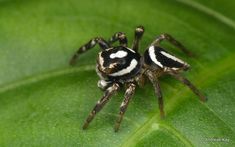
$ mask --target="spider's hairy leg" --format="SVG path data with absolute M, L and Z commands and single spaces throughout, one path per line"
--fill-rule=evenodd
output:
M 138 76 L 137 84 L 138 82 L 138 86 L 142 87 L 140 88 L 144 87 L 146 80 L 146 78 L 144 74 L 142 75 L 139 77 Z
M 188 87 L 199 97 L 201 101 L 205 102 L 207 100 L 205 95 L 200 92 L 188 79 L 179 74 L 172 71 L 173 72 L 169 72 L 170 76 L 171 75 L 176 79 L 181 82 Z
M 92 48 L 97 44 L 99 44 L 99 45 L 101 49 L 105 49 L 110 48 L 110 46 L 103 38 L 99 37 L 96 37 L 92 39 L 88 42 L 79 48 L 76 52 L 72 57 L 70 61 L 70 65 L 76 64 L 75 63 L 77 59 L 80 55 L 81 54 L 87 51 Z
M 159 81 L 155 74 L 152 72 L 148 70 L 147 73 L 146 71 L 147 76 L 153 85 L 155 92 L 156 96 L 157 94 L 159 107 L 160 113 L 160 117 L 163 118 L 164 118 L 165 114 L 164 111 L 164 107 L 163 98 L 161 90 Z
M 128 41 L 126 36 L 125 33 L 121 32 L 118 32 L 114 34 L 108 41 L 109 44 L 113 44 L 114 42 L 119 41 L 120 45 L 126 47 L 127 47 Z
M 126 111 L 129 103 L 131 99 L 135 92 L 136 86 L 134 83 L 129 83 L 131 84 L 128 84 L 125 94 L 124 99 L 120 107 L 120 109 L 119 116 L 117 120 L 114 128 L 115 132 L 117 132 L 118 131 L 123 118 L 124 114 Z
M 118 84 L 114 83 L 113 85 L 106 89 L 106 90 L 103 96 L 97 103 L 87 118 L 83 126 L 83 129 L 86 129 L 91 121 L 92 121 L 95 116 L 104 106 L 115 92 L 118 91 L 118 90 L 120 86 Z
M 136 26 L 134 37 L 133 43 L 131 48 L 135 51 L 138 51 L 139 47 L 139 43 L 144 33 L 144 27 L 142 26 L 138 26 L 137 28 Z
M 189 56 L 192 56 L 192 52 L 190 52 L 187 48 L 174 38 L 170 35 L 166 33 L 165 33 L 163 34 L 162 34 L 153 41 L 151 45 L 158 46 L 160 46 L 160 43 L 165 40 L 172 44 L 183 51 L 183 52 Z

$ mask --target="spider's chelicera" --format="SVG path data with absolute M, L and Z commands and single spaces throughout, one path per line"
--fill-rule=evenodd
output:
M 160 116 L 164 118 L 163 101 L 162 93 L 161 91 L 159 81 L 159 77 L 166 74 L 170 75 L 181 82 L 187 86 L 199 97 L 201 101 L 205 101 L 206 99 L 204 95 L 187 79 L 180 74 L 181 72 L 189 69 L 189 64 L 171 54 L 165 50 L 161 46 L 160 48 L 160 43 L 164 40 L 168 41 L 180 49 L 189 56 L 192 53 L 186 49 L 180 42 L 174 39 L 171 35 L 167 34 L 163 34 L 156 38 L 147 48 L 143 56 L 138 52 L 140 39 L 142 38 L 144 31 L 144 26 L 138 26 L 135 30 L 134 36 L 134 40 L 130 49 L 127 45 L 127 38 L 123 32 L 117 32 L 107 41 L 100 37 L 93 38 L 87 43 L 79 48 L 70 61 L 70 64 L 73 65 L 80 54 L 81 54 L 92 48 L 97 44 L 99 45 L 102 50 L 98 55 L 97 62 L 96 71 L 100 78 L 98 82 L 98 87 L 104 90 L 104 94 L 101 98 L 97 103 L 91 112 L 83 125 L 83 129 L 87 128 L 89 124 L 93 119 L 97 113 L 101 110 L 111 97 L 116 92 L 120 89 L 120 87 L 124 86 L 126 90 L 125 92 L 124 99 L 120 106 L 119 116 L 114 127 L 115 131 L 118 131 L 124 114 L 126 111 L 130 100 L 134 94 L 137 85 L 143 86 L 145 79 L 149 79 L 149 80 L 153 85 L 156 94 L 158 98 L 159 107 L 160 111 Z M 117 41 L 119 41 L 119 46 L 112 47 L 112 44 Z

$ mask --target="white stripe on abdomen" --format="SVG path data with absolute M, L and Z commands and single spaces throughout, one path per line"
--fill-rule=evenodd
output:
M 149 53 L 149 55 L 152 61 L 156 64 L 161 67 L 163 67 L 163 66 L 156 58 L 154 47 L 155 46 L 151 46 L 148 51 Z

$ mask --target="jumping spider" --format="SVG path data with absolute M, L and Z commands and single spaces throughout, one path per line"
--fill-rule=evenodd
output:
M 98 82 L 98 87 L 104 90 L 104 95 L 97 103 L 91 112 L 83 125 L 83 129 L 86 129 L 95 116 L 103 107 L 106 104 L 113 94 L 119 90 L 121 86 L 125 86 L 126 89 L 123 102 L 121 103 L 120 108 L 119 116 L 114 127 L 115 131 L 118 131 L 121 122 L 128 106 L 130 100 L 134 94 L 136 87 L 136 85 L 143 86 L 145 79 L 148 78 L 153 85 L 156 94 L 158 98 L 159 107 L 160 111 L 160 116 L 164 118 L 163 101 L 162 93 L 161 91 L 159 81 L 159 77 L 166 74 L 170 75 L 181 82 L 187 86 L 204 102 L 206 99 L 204 95 L 187 79 L 180 74 L 181 72 L 189 69 L 190 65 L 178 58 L 172 55 L 165 50 L 161 46 L 160 48 L 160 43 L 164 40 L 168 41 L 180 49 L 189 56 L 192 53 L 186 49 L 180 42 L 174 39 L 171 35 L 167 34 L 163 34 L 156 38 L 150 45 L 146 50 L 143 56 L 140 55 L 138 51 L 139 47 L 139 43 L 143 35 L 144 31 L 144 26 L 139 26 L 135 29 L 134 36 L 134 40 L 131 48 L 127 47 L 127 38 L 123 32 L 118 32 L 113 35 L 107 42 L 101 37 L 97 37 L 91 40 L 87 43 L 79 48 L 70 61 L 70 64 L 73 65 L 80 54 L 81 54 L 92 48 L 98 43 L 102 51 L 98 55 L 96 69 L 96 71 L 100 78 Z M 111 46 L 111 45 L 118 40 L 120 45 L 115 47 Z

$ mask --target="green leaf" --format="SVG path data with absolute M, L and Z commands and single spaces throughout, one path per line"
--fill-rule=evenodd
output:
M 222 1 L 218 0 L 211 1 L 195 0 L 170 0 L 166 1 L 160 0 L 137 1 L 131 0 L 113 1 L 103 0 L 97 1 L 93 0 L 79 1 L 72 0 L 66 1 L 51 0 L 47 1 L 11 0 L 0 0 L 0 7 L 0 129 L 0 146 L 142 146 L 235 146 L 235 98 L 235 60 L 234 38 L 235 32 L 235 16 L 234 12 L 235 2 L 227 0 Z M 96 102 L 103 94 L 97 87 L 98 77 L 95 72 L 95 59 L 99 49 L 95 48 L 81 57 L 76 67 L 68 67 L 68 61 L 77 48 L 92 37 L 101 36 L 108 38 L 116 31 L 125 31 L 131 44 L 133 37 L 133 29 L 140 24 L 145 26 L 146 32 L 142 40 L 141 49 L 142 54 L 145 49 L 157 35 L 166 32 L 171 34 L 191 50 L 196 56 L 192 58 L 187 57 L 169 44 L 162 45 L 170 51 L 183 58 L 191 65 L 192 69 L 184 74 L 208 96 L 208 102 L 202 104 L 191 91 L 170 77 L 162 77 L 161 82 L 164 98 L 166 118 L 160 120 L 157 100 L 152 87 L 149 83 L 143 88 L 138 88 L 134 97 L 130 104 L 120 129 L 119 133 L 114 133 L 113 128 L 123 96 L 123 90 L 116 95 L 96 117 L 87 130 L 83 131 L 81 127 L 85 119 Z

